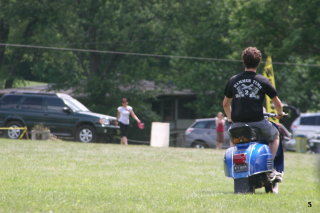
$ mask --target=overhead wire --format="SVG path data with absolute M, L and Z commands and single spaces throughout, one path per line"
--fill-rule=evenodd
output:
M 54 50 L 62 51 L 83 52 L 95 53 L 106 54 L 128 55 L 130 56 L 149 57 L 168 58 L 184 59 L 191 60 L 201 60 L 210 61 L 231 62 L 235 62 L 239 63 L 243 60 L 229 59 L 217 58 L 203 57 L 189 56 L 169 55 L 156 54 L 148 53 L 128 52 L 120 51 L 100 50 L 88 49 L 70 48 L 60 47 L 45 46 L 35 45 L 20 44 L 4 43 L 0 43 L 0 46 L 14 47 L 21 48 L 41 49 Z M 320 64 L 302 64 L 298 63 L 280 62 L 272 62 L 272 64 L 284 65 L 291 66 L 295 66 L 316 67 L 320 67 Z M 262 63 L 266 63 L 263 60 Z
M 0 43 L 0 46 L 18 47 L 25 48 L 45 49 L 54 50 L 68 51 L 83 52 L 99 53 L 106 54 L 114 54 L 123 55 L 140 56 L 151 57 L 168 58 L 189 59 L 198 60 L 219 61 L 237 62 L 241 62 L 241 60 L 224 59 L 212 58 L 201 57 L 187 56 L 167 55 L 155 54 L 144 53 L 128 52 L 117 51 L 101 50 L 86 49 L 70 48 L 52 47 L 44 46 L 32 45 L 16 44 Z

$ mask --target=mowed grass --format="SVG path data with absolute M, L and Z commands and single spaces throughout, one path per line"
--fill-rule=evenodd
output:
M 86 144 L 70 142 L 34 141 L 0 139 L 0 212 L 229 212 L 260 212 L 320 212 L 319 173 L 319 155 L 285 153 L 286 167 L 284 182 L 280 186 L 280 194 L 265 194 L 263 189 L 257 190 L 256 194 L 242 195 L 233 194 L 233 180 L 224 176 L 223 163 L 224 152 L 210 149 L 204 150 L 177 148 L 156 148 L 145 146 L 126 146 L 107 144 Z M 308 207 L 308 201 L 313 206 Z

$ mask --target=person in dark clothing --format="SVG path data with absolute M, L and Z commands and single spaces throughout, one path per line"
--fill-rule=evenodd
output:
M 242 59 L 245 66 L 245 70 L 237 75 L 231 77 L 227 83 L 224 93 L 223 107 L 228 119 L 228 121 L 232 123 L 231 128 L 247 125 L 260 129 L 262 135 L 269 144 L 272 153 L 273 159 L 275 159 L 279 145 L 279 132 L 275 125 L 274 125 L 268 120 L 264 119 L 263 112 L 263 103 L 266 95 L 268 95 L 274 104 L 278 119 L 284 116 L 282 103 L 278 96 L 276 89 L 271 84 L 269 80 L 262 75 L 256 73 L 257 67 L 259 66 L 261 59 L 261 52 L 255 47 L 248 47 L 242 51 Z M 282 171 L 277 171 L 274 168 L 270 175 L 270 179 L 280 182 L 282 181 L 283 173 Z
M 242 53 L 242 57 L 245 67 L 244 71 L 230 78 L 225 88 L 223 106 L 229 122 L 232 122 L 231 128 L 242 126 L 247 124 L 260 129 L 262 134 L 266 141 L 268 141 L 273 157 L 275 157 L 279 144 L 279 133 L 276 127 L 268 120 L 264 119 L 263 112 L 263 103 L 266 95 L 268 95 L 272 100 L 278 115 L 278 119 L 284 116 L 281 100 L 278 97 L 276 89 L 271 84 L 269 80 L 262 75 L 256 73 L 257 67 L 259 66 L 261 59 L 261 53 L 256 47 L 247 47 Z

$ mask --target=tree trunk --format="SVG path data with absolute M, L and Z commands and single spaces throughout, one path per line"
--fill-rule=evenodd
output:
M 11 77 L 5 80 L 5 89 L 8 88 L 12 88 L 13 86 L 14 80 L 15 79 Z
M 2 18 L 0 21 L 0 43 L 6 43 L 8 38 L 9 32 L 9 25 L 6 24 Z M 5 50 L 5 46 L 0 46 L 0 67 L 1 67 L 4 57 Z

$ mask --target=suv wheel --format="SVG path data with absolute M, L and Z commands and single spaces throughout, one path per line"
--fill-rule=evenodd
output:
M 7 137 L 11 139 L 18 139 L 22 133 L 23 131 L 20 129 L 8 129 L 7 132 Z M 12 128 L 22 127 L 23 126 L 21 122 L 16 121 L 12 121 L 7 124 L 7 127 Z
M 203 142 L 199 141 L 195 141 L 192 145 L 193 148 L 201 149 L 208 148 L 207 144 Z
M 81 142 L 87 143 L 94 142 L 96 139 L 96 134 L 95 130 L 92 126 L 86 125 L 79 127 L 76 133 L 76 139 Z

